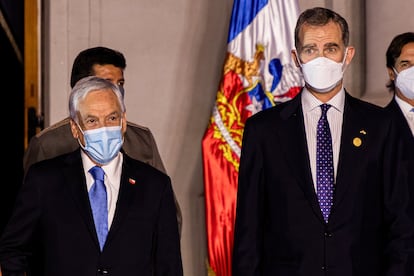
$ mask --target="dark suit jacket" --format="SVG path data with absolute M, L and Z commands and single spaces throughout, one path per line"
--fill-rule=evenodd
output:
M 61 276 L 70 276 L 113 275 L 117 276 L 140 275 L 183 275 L 178 231 L 173 193 L 169 177 L 153 167 L 124 155 L 119 195 L 113 221 L 102 254 L 100 251 L 93 221 L 79 149 L 74 152 L 34 164 L 28 171 L 13 214 L 0 241 L 0 264 L 3 271 L 19 271 L 25 269 L 25 259 L 27 247 L 32 240 L 38 240 L 42 247 L 41 259 L 44 272 L 40 275 Z
M 67 118 L 43 130 L 39 133 L 31 138 L 29 145 L 24 154 L 24 169 L 25 173 L 32 164 L 39 161 L 52 158 L 62 154 L 71 152 L 79 148 L 79 144 L 77 140 L 73 138 L 70 127 L 70 118 Z M 148 128 L 132 123 L 128 121 L 122 149 L 128 155 L 133 158 L 149 164 L 163 172 L 166 172 L 165 168 L 162 161 L 154 138 L 151 132 Z M 182 226 L 182 216 L 179 204 L 175 196 L 174 196 L 177 212 L 177 217 L 180 234 Z
M 403 171 L 400 175 L 408 184 L 408 188 L 407 186 L 409 196 L 408 213 L 411 219 L 414 221 L 414 138 L 406 119 L 394 97 L 389 104 L 384 108 L 391 113 L 391 115 L 395 121 L 400 140 L 403 144 L 403 151 L 402 163 Z M 412 238 L 408 246 L 410 251 L 409 257 L 407 261 L 407 273 L 404 275 L 410 276 L 414 276 L 414 238 Z
M 334 201 L 328 225 L 324 222 L 315 191 L 310 166 L 300 94 L 290 101 L 258 113 L 247 120 L 243 136 L 243 144 L 240 164 L 233 261 L 233 275 L 290 276 L 401 276 L 404 266 L 405 253 L 403 248 L 412 226 L 403 212 L 405 198 L 401 185 L 394 185 L 398 162 L 396 136 L 390 119 L 381 108 L 354 98 L 346 93 L 341 141 Z

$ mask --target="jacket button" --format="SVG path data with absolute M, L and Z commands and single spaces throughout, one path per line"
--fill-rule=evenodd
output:
M 109 270 L 104 268 L 99 268 L 97 272 L 98 272 L 99 275 L 109 275 Z

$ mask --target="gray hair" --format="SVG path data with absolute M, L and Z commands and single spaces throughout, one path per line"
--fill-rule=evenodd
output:
M 69 100 L 69 112 L 71 119 L 78 123 L 79 123 L 78 115 L 79 107 L 79 102 L 84 99 L 91 92 L 98 90 L 111 90 L 116 96 L 118 100 L 119 105 L 123 114 L 126 110 L 126 109 L 122 94 L 120 90 L 117 85 L 115 85 L 109 81 L 95 76 L 89 76 L 79 80 L 72 89 Z

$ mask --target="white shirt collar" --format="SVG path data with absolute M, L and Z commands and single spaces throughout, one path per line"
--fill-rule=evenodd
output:
M 396 95 L 395 94 L 395 99 L 400 108 L 404 114 L 410 114 L 410 112 L 413 107 L 414 106 L 412 106 L 408 103 L 400 98 Z
M 122 169 L 123 154 L 120 151 L 117 156 L 111 161 L 107 164 L 102 166 L 102 170 L 103 169 L 105 173 L 105 177 L 109 177 L 111 179 L 120 179 L 120 176 Z M 96 165 L 82 149 L 81 151 L 81 155 L 85 176 L 86 174 L 87 178 L 91 178 L 93 183 L 93 178 L 89 172 L 88 173 L 89 169 Z
M 318 107 L 323 103 L 313 95 L 312 95 L 306 87 L 304 87 L 301 100 L 302 102 L 303 112 L 305 113 L 309 112 Z M 340 91 L 331 99 L 327 102 L 329 104 L 337 110 L 342 113 L 343 113 L 345 101 L 345 91 L 343 87 L 342 87 Z

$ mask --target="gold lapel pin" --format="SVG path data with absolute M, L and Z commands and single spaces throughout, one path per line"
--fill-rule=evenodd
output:
M 353 140 L 353 145 L 356 147 L 360 147 L 362 144 L 362 139 L 359 137 L 355 137 Z M 360 134 L 365 135 L 368 133 L 363 129 L 359 131 Z
M 356 147 L 360 147 L 362 143 L 362 141 L 359 137 L 355 137 L 353 140 L 353 145 Z

